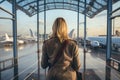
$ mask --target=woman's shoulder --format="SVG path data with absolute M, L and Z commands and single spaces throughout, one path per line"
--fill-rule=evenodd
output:
M 57 38 L 52 38 L 54 37 L 50 38 L 46 40 L 45 39 L 43 43 L 48 43 L 52 41 L 52 42 Z
M 68 39 L 68 41 L 72 44 L 77 45 L 77 41 L 72 39 Z

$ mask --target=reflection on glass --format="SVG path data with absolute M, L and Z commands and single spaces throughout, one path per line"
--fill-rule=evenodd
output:
M 4 46 L 4 50 L 7 51 L 12 51 L 13 49 L 13 47 L 11 46 Z M 18 50 L 22 50 L 24 47 L 24 45 L 19 45 L 18 48 Z
M 13 48 L 11 47 L 5 46 L 4 49 L 6 51 L 12 51 Z

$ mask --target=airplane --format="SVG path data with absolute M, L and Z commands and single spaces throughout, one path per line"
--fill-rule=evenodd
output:
M 30 33 L 30 35 L 28 36 L 22 36 L 21 39 L 24 40 L 25 43 L 33 42 L 37 42 L 37 36 L 34 35 L 31 29 L 29 29 Z
M 8 45 L 12 45 L 13 43 L 13 37 L 10 38 L 6 32 L 5 35 L 5 40 L 1 41 L 0 42 L 1 44 Z M 20 44 L 24 44 L 24 41 L 22 40 L 17 40 L 17 44 L 20 45 Z
M 106 48 L 107 44 L 106 46 L 106 37 L 105 36 L 103 37 L 97 36 L 99 37 L 87 37 L 86 41 L 87 40 L 90 41 L 90 46 L 93 47 L 99 47 Z M 119 47 L 120 49 L 120 37 L 112 37 L 111 42 L 112 40 L 112 48 L 116 49 L 116 51 Z
M 97 47 L 106 48 L 107 44 L 106 46 L 106 37 L 104 36 L 100 36 L 96 37 L 87 37 L 86 40 L 86 46 L 90 46 L 94 48 L 99 48 Z M 116 50 L 118 50 L 120 47 L 120 37 L 118 36 L 112 36 L 112 48 Z M 83 38 L 79 38 L 81 37 L 77 38 L 77 36 L 74 34 L 76 34 L 75 31 L 75 29 L 72 29 L 69 34 L 69 37 L 72 39 L 80 41 L 78 42 L 82 44 L 80 45 L 84 45 L 84 41 Z
M 70 34 L 68 34 L 70 38 L 75 40 L 76 38 L 76 36 L 75 29 L 73 29 L 68 33 Z
M 36 41 L 37 41 L 37 36 L 35 36 L 35 35 L 30 28 L 30 33 L 32 38 Z

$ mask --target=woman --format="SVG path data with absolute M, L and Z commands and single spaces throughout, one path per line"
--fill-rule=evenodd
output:
M 57 18 L 54 23 L 52 27 L 53 32 L 51 38 L 45 41 L 44 42 L 42 49 L 42 56 L 41 65 L 43 69 L 44 67 L 44 69 L 48 67 L 49 67 L 48 73 L 47 76 L 47 80 L 77 80 L 76 73 L 77 69 L 78 71 L 80 67 L 80 61 L 78 53 L 78 47 L 77 43 L 73 40 L 69 39 L 67 31 L 67 25 L 64 19 L 60 17 L 61 18 Z M 66 46 L 63 52 L 60 53 L 58 52 L 60 48 L 61 47 L 63 42 L 67 40 L 68 41 L 69 41 Z M 61 56 L 59 56 L 59 58 L 55 64 L 54 65 L 54 60 L 57 54 L 61 54 Z

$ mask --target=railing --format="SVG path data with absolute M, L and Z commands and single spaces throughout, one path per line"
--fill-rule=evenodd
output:
M 2 71 L 12 68 L 14 65 L 14 58 L 10 58 L 2 61 L 0 61 L 0 71 Z
M 115 59 L 111 58 L 109 59 L 110 61 L 110 67 L 111 67 L 116 70 L 120 72 L 120 61 L 119 61 Z M 114 19 L 118 17 L 120 17 L 120 14 L 114 15 L 114 13 L 117 13 L 115 12 L 120 11 L 120 7 L 116 8 L 118 9 L 113 10 L 110 14 L 110 20 L 113 20 L 113 36 L 114 34 Z
M 0 6 L 0 10 L 1 10 L 13 16 L 15 15 L 10 12 L 1 7 Z M 14 18 L 2 17 L 0 17 L 0 19 L 4 19 L 15 20 Z
M 111 62 L 110 66 L 114 69 L 120 72 L 120 61 L 116 60 L 117 59 L 110 58 L 110 62 Z
M 14 58 L 10 58 L 8 59 L 7 59 L 0 61 L 0 71 L 6 71 L 4 70 L 10 69 L 14 67 Z M 30 53 L 30 54 L 23 55 L 17 58 L 18 59 L 22 58 L 23 57 L 27 56 L 34 53 Z

